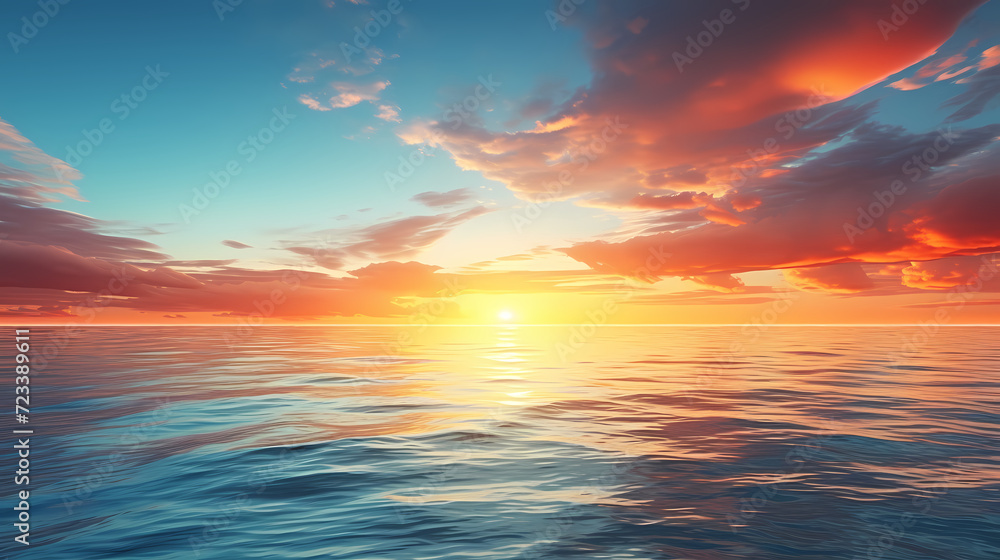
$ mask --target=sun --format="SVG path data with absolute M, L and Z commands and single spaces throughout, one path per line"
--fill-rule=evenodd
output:
M 514 318 L 514 314 L 509 310 L 504 309 L 504 310 L 499 311 L 497 315 L 498 319 L 505 322 L 510 321 Z

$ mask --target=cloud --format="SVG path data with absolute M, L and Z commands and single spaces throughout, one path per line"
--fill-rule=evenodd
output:
M 37 245 L 60 247 L 78 255 L 116 261 L 157 261 L 165 258 L 156 245 L 138 239 L 110 234 L 111 224 L 73 212 L 46 207 L 35 201 L 34 195 L 29 193 L 24 197 L 0 196 L 0 235 L 11 241 L 20 241 Z
M 399 107 L 394 105 L 384 104 L 378 106 L 378 112 L 375 117 L 388 122 L 401 122 L 399 115 Z
M 638 17 L 633 20 L 629 22 L 626 26 L 628 30 L 634 34 L 640 34 L 649 22 L 647 18 L 642 17 Z
M 962 306 L 989 306 L 1000 305 L 1000 300 L 980 300 L 978 301 L 963 301 L 959 302 L 953 301 L 947 301 L 916 304 L 909 304 L 902 307 L 910 308 L 929 308 L 933 309 L 938 308 L 958 308 Z
M 902 78 L 889 84 L 890 87 L 906 91 L 916 90 L 936 82 L 950 80 L 966 86 L 965 91 L 947 100 L 942 107 L 960 107 L 947 118 L 946 122 L 960 122 L 979 115 L 1000 91 L 1000 44 L 984 50 L 976 63 L 969 63 L 965 51 L 975 45 L 973 41 L 963 52 L 937 58 L 923 65 L 910 76 Z
M 980 61 L 976 64 L 978 69 L 982 70 L 1000 65 L 1000 45 L 996 45 L 985 50 L 981 55 Z
M 744 195 L 760 198 L 760 204 L 739 214 L 744 224 L 705 224 L 633 238 L 616 244 L 593 240 L 562 249 L 566 254 L 596 270 L 629 275 L 642 268 L 652 252 L 672 254 L 657 271 L 658 275 L 691 276 L 787 268 L 800 268 L 848 261 L 876 263 L 934 259 L 959 253 L 972 254 L 991 252 L 1000 244 L 1000 224 L 989 210 L 998 207 L 994 140 L 1000 133 L 1000 126 L 993 125 L 951 133 L 946 143 L 942 133 L 914 134 L 892 127 L 865 125 L 853 134 L 850 142 L 812 157 L 783 174 L 749 183 Z M 853 238 L 845 234 L 845 225 L 857 226 L 860 209 L 870 208 L 896 181 L 907 190 L 893 199 L 887 211 L 873 219 L 867 230 Z M 933 152 L 934 164 L 915 158 L 921 158 L 936 142 L 946 150 Z
M 912 76 L 903 78 L 889 84 L 890 87 L 905 91 L 915 90 L 940 80 L 952 78 L 974 68 L 965 65 L 962 70 L 954 71 L 952 69 L 968 60 L 964 52 L 945 56 L 939 57 L 925 64 L 915 71 Z
M 976 116 L 982 113 L 990 102 L 1000 93 L 1000 66 L 993 66 L 961 81 L 967 87 L 966 91 L 955 96 L 945 102 L 942 106 L 949 107 L 960 107 L 947 118 L 947 122 L 960 122 Z
M 593 270 L 480 272 L 458 275 L 411 260 L 460 226 L 490 211 L 482 206 L 455 210 L 472 199 L 468 189 L 420 193 L 412 199 L 441 213 L 398 218 L 360 228 L 316 231 L 325 245 L 294 238 L 281 244 L 286 252 L 329 270 L 350 271 L 343 277 L 293 270 L 252 270 L 234 267 L 232 260 L 176 260 L 116 224 L 45 206 L 60 197 L 80 197 L 71 182 L 79 173 L 43 152 L 0 120 L 0 238 L 1 315 L 16 310 L 41 316 L 68 316 L 101 291 L 122 284 L 105 306 L 175 316 L 202 312 L 234 317 L 267 311 L 268 317 L 401 316 L 413 298 L 438 297 L 457 281 L 464 293 L 607 293 L 614 286 L 610 275 L 632 275 L 661 258 L 654 275 L 686 278 L 707 287 L 696 296 L 656 294 L 652 287 L 635 298 L 644 302 L 760 303 L 768 297 L 737 297 L 723 293 L 763 294 L 734 275 L 778 268 L 799 288 L 846 293 L 872 292 L 875 282 L 900 281 L 899 290 L 935 290 L 958 285 L 977 256 L 1000 251 L 1000 228 L 990 211 L 1000 206 L 995 125 L 965 129 L 929 162 L 924 156 L 939 135 L 874 124 L 877 102 L 855 104 L 850 95 L 916 64 L 916 74 L 894 82 L 894 90 L 920 87 L 929 80 L 957 80 L 966 90 L 946 102 L 956 123 L 980 114 L 995 97 L 1000 52 L 993 46 L 974 62 L 962 55 L 932 56 L 979 0 L 926 3 L 887 39 L 875 23 L 892 14 L 892 0 L 778 1 L 747 4 L 722 0 L 694 3 L 596 2 L 592 13 L 583 11 L 569 23 L 581 26 L 594 79 L 574 92 L 559 84 L 544 84 L 511 106 L 515 123 L 535 121 L 522 130 L 495 131 L 474 120 L 455 130 L 441 123 L 413 123 L 398 132 L 407 143 L 427 143 L 444 148 L 462 169 L 478 171 L 526 199 L 552 196 L 633 216 L 624 236 L 575 244 L 561 251 Z M 315 54 L 287 75 L 302 104 L 319 112 L 371 103 L 379 120 L 399 122 L 399 107 L 381 99 L 389 81 L 348 82 L 330 79 L 329 73 L 365 74 L 385 57 L 371 49 L 361 69 Z M 710 45 L 691 56 L 685 37 L 697 35 L 725 7 L 737 16 Z M 846 236 L 845 229 L 899 180 L 905 186 L 857 237 Z M 863 263 L 900 263 L 893 274 L 866 275 Z M 530 253 L 476 263 L 521 262 Z M 226 247 L 249 248 L 241 242 L 224 240 Z
M 321 111 L 328 111 L 332 108 L 325 105 L 314 96 L 310 94 L 303 94 L 298 97 L 299 102 L 312 110 Z
M 322 56 L 317 52 L 310 52 L 293 70 L 286 78 L 293 82 L 302 84 L 315 82 L 317 74 L 328 68 L 335 67 L 336 61 L 331 57 Z
M 296 270 L 250 270 L 231 267 L 233 260 L 172 260 L 152 243 L 112 233 L 117 225 L 79 214 L 42 206 L 54 195 L 78 196 L 72 184 L 58 182 L 74 175 L 66 171 L 55 177 L 51 170 L 62 164 L 39 151 L 10 126 L 0 128 L 4 145 L 0 157 L 8 157 L 22 168 L 10 168 L 0 180 L 0 296 L 0 316 L 77 317 L 92 321 L 100 309 L 113 308 L 163 313 L 165 318 L 184 318 L 185 314 L 204 312 L 237 316 L 259 313 L 275 317 L 317 317 L 335 315 L 399 316 L 408 312 L 394 301 L 401 295 L 433 294 L 428 284 L 409 284 L 392 266 L 371 268 L 356 278 L 337 278 Z M 416 227 L 406 227 L 410 222 L 403 221 L 360 232 L 350 250 L 359 253 L 405 253 L 417 249 L 486 210 L 475 208 L 465 212 L 444 214 Z M 389 280 L 378 280 L 387 274 L 398 283 L 398 291 L 386 291 Z M 238 248 L 250 247 L 234 240 L 224 240 L 225 245 Z M 406 274 L 415 275 L 412 266 Z M 185 268 L 181 273 L 171 267 Z
M 808 268 L 784 270 L 785 278 L 793 285 L 802 289 L 814 289 L 827 292 L 840 293 L 854 293 L 871 289 L 875 287 L 874 283 L 868 276 L 860 264 L 854 263 L 842 263 Z
M 369 84 L 361 85 L 345 82 L 339 82 L 331 84 L 332 88 L 338 93 L 330 98 L 330 106 L 334 108 L 342 108 L 351 107 L 363 102 L 373 102 L 379 100 L 379 93 L 388 87 L 389 81 L 376 81 Z
M 769 138 L 775 142 L 757 165 L 767 169 L 802 157 L 807 151 L 842 137 L 872 113 L 873 107 L 848 107 L 835 103 L 925 58 L 949 38 L 961 20 L 982 0 L 926 3 L 887 41 L 875 23 L 892 15 L 893 0 L 812 1 L 807 7 L 794 0 L 754 3 L 741 10 L 738 3 L 722 0 L 686 4 L 658 2 L 599 2 L 595 9 L 571 20 L 583 28 L 595 79 L 529 130 L 494 132 L 472 124 L 454 131 L 444 123 L 417 124 L 399 133 L 404 141 L 444 147 L 463 170 L 476 170 L 530 201 L 541 196 L 563 199 L 592 195 L 605 197 L 613 193 L 639 194 L 644 189 L 689 190 L 691 183 L 708 193 L 724 192 L 733 187 L 733 166 L 748 160 L 748 152 L 761 151 Z M 709 46 L 687 53 L 687 38 L 705 30 L 703 22 L 717 18 L 722 9 L 733 9 L 736 18 Z M 733 217 L 711 210 L 703 218 L 734 222 Z M 664 169 L 688 169 L 684 177 L 664 175 Z M 640 33 L 627 27 L 639 18 L 646 22 Z M 674 53 L 692 60 L 681 64 Z
M 710 287 L 711 289 L 722 292 L 741 292 L 745 290 L 744 281 L 729 274 L 721 273 L 717 273 L 702 276 L 688 277 L 684 280 L 691 280 L 699 284 Z
M 70 289 L 6 288 L 0 292 L 0 315 L 17 310 L 19 316 L 78 316 L 91 319 L 99 309 L 112 308 L 172 315 L 202 313 L 218 317 L 240 317 L 254 314 L 265 317 L 302 320 L 338 316 L 399 317 L 412 314 L 413 298 L 449 298 L 462 293 L 618 293 L 622 287 L 601 276 L 586 271 L 548 272 L 509 271 L 474 274 L 445 274 L 436 266 L 415 262 L 390 261 L 371 264 L 349 272 L 350 277 L 334 278 L 324 274 L 291 269 L 253 270 L 226 266 L 183 275 L 167 270 L 128 270 L 140 276 L 125 283 L 103 284 L 116 267 L 113 263 L 86 263 L 92 270 L 81 275 L 82 265 L 60 268 L 60 261 L 52 261 L 49 270 L 37 271 L 52 285 Z M 460 311 L 456 304 L 445 301 L 446 316 L 457 317 Z M 111 290 L 114 294 L 95 300 L 93 289 L 103 285 L 100 290 Z
M 323 92 L 302 93 L 297 99 L 300 103 L 311 109 L 319 111 L 328 111 L 333 109 L 353 107 L 363 102 L 376 103 L 379 99 L 380 93 L 386 89 L 390 84 L 386 79 L 365 84 L 356 84 L 348 82 L 334 82 L 330 84 L 330 89 Z M 399 109 L 391 105 L 379 105 L 379 117 L 385 120 L 395 120 Z M 327 103 L 321 100 L 323 96 L 329 96 Z M 396 114 L 391 113 L 396 110 Z
M 79 172 L 60 159 L 49 156 L 21 134 L 10 124 L 0 118 L 0 194 L 21 199 L 27 204 L 36 204 L 56 201 L 61 196 L 82 200 L 76 188 L 70 182 L 81 177 Z
M 17 306 L 0 309 L 0 317 L 16 317 L 20 318 L 29 317 L 64 318 L 68 319 L 78 316 L 69 312 L 65 307 L 53 306 Z
M 1000 221 L 997 217 L 997 211 L 1000 207 L 1000 174 L 970 179 L 959 183 L 949 185 L 926 203 L 915 206 L 913 222 L 904 228 L 913 239 L 937 248 L 959 250 L 984 248 L 1000 246 Z
M 473 191 L 467 188 L 460 188 L 445 192 L 427 191 L 413 196 L 411 199 L 428 207 L 443 207 L 459 205 L 472 199 Z
M 678 193 L 659 195 L 643 193 L 633 197 L 626 202 L 617 204 L 609 201 L 607 203 L 587 204 L 601 207 L 627 209 L 670 210 L 702 208 L 711 203 L 713 196 L 706 193 L 698 193 L 690 191 L 678 192 Z
M 526 119 L 534 120 L 543 117 L 554 109 L 559 103 L 567 100 L 572 93 L 567 87 L 566 81 L 562 79 L 546 78 L 541 81 L 528 93 L 512 101 L 505 101 L 515 115 L 505 122 L 505 126 L 514 127 Z
M 397 54 L 387 55 L 379 48 L 374 46 L 363 47 L 346 58 L 340 44 L 329 44 L 316 49 L 306 54 L 285 78 L 292 84 L 283 84 L 283 87 L 309 87 L 313 89 L 309 84 L 320 84 L 327 83 L 346 74 L 356 77 L 368 74 L 374 71 L 375 67 L 384 61 L 398 58 Z
M 434 277 L 440 267 L 412 261 L 403 263 L 404 262 L 389 261 L 391 262 L 374 263 L 349 273 L 356 277 L 360 286 L 366 289 L 386 291 L 398 296 L 415 296 L 432 297 L 448 291 L 440 275 Z
M 201 284 L 193 278 L 165 267 L 148 270 L 125 263 L 118 263 L 92 257 L 83 257 L 63 248 L 9 240 L 0 243 L 0 260 L 4 265 L 0 273 L 0 287 L 24 287 L 74 291 L 98 292 L 110 290 L 114 294 L 126 295 L 136 293 L 137 286 L 156 286 L 186 288 L 196 288 Z
M 350 231 L 332 230 L 317 232 L 316 237 L 336 240 L 325 247 L 319 248 L 311 245 L 294 242 L 286 244 L 287 250 L 310 258 L 316 265 L 332 270 L 339 270 L 352 261 L 365 260 L 369 261 L 411 258 L 432 245 L 459 226 L 490 211 L 481 205 L 466 210 L 427 216 L 413 216 L 389 221 Z
M 238 249 L 243 249 L 252 248 L 252 246 L 233 240 L 225 240 L 220 243 L 226 246 L 231 248 Z
M 778 292 L 769 286 L 745 286 L 738 292 L 731 292 L 726 295 L 720 295 L 720 290 L 714 288 L 710 290 L 696 290 L 667 293 L 649 293 L 636 295 L 632 300 L 645 305 L 758 305 L 772 302 L 781 299 L 794 299 L 799 296 L 796 291 L 784 292 Z
M 914 262 L 901 270 L 901 281 L 903 285 L 924 290 L 945 290 L 971 284 L 984 272 L 984 265 L 988 266 L 989 262 L 997 263 L 997 255 L 976 257 L 958 257 L 946 258 L 925 262 Z M 994 275 L 980 291 L 1000 291 L 1000 276 Z

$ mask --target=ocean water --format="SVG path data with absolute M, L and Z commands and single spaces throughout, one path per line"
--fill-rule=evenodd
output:
M 88 327 L 72 337 L 57 327 L 31 329 L 36 371 L 31 384 L 31 546 L 14 543 L 12 483 L 5 484 L 5 555 L 34 559 L 220 559 L 267 558 L 376 560 L 611 559 L 1000 559 L 1000 329 L 955 327 L 929 332 L 917 328 L 799 327 L 603 327 L 584 332 L 566 327 L 265 327 L 243 330 L 221 327 Z M 2 461 L 12 476 L 17 457 L 10 448 Z M 4 344 L 3 363 L 14 363 Z

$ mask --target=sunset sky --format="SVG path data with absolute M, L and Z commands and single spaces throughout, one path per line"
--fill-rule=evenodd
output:
M 6 40 L 0 51 L 0 321 L 7 323 L 385 323 L 1000 323 L 1000 279 L 992 258 L 1000 249 L 1000 28 L 1000 3 L 975 0 L 723 0 L 700 2 L 427 2 L 364 0 L 230 2 L 199 0 L 155 3 L 71 2 L 48 15 L 37 2 L 13 1 L 0 5 Z

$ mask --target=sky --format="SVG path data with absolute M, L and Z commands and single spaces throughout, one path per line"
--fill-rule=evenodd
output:
M 169 3 L 17 1 L 0 4 L 5 42 L 0 49 L 0 321 L 12 324 L 258 324 L 262 323 L 525 324 L 963 324 L 1000 322 L 1000 220 L 1000 144 L 1000 3 L 975 0 L 789 0 L 481 2 L 389 0 L 181 0 Z

